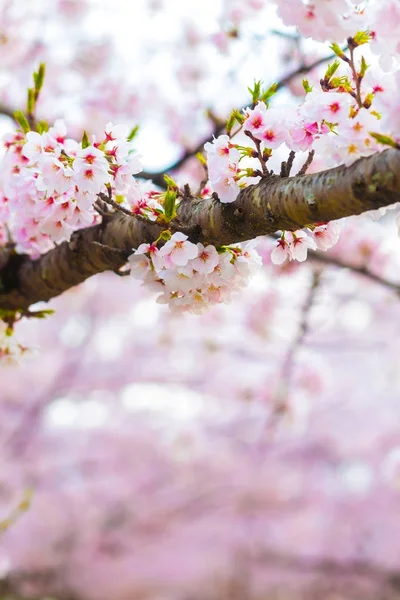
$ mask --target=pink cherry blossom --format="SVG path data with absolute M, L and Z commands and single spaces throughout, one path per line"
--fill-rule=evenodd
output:
M 307 252 L 309 248 L 315 250 L 317 246 L 314 240 L 303 231 L 299 230 L 301 231 L 289 232 L 287 235 L 289 239 L 290 255 L 290 260 L 296 260 L 300 262 L 304 262 L 307 257 Z
M 24 145 L 22 153 L 26 157 L 31 161 L 34 162 L 41 158 L 44 153 L 54 154 L 55 156 L 59 156 L 61 149 L 57 141 L 47 133 L 40 134 L 30 130 L 26 135 L 26 142 Z
M 149 258 L 143 253 L 137 252 L 129 256 L 128 260 L 130 268 L 131 275 L 135 278 L 144 279 L 151 269 L 151 263 Z
M 244 122 L 244 129 L 250 131 L 254 136 L 258 137 L 262 131 L 264 131 L 267 126 L 267 119 L 268 119 L 266 106 L 264 102 L 258 102 L 254 109 L 248 109 L 245 114 L 246 114 L 246 118 Z
M 219 263 L 219 256 L 217 251 L 215 247 L 211 245 L 204 247 L 204 245 L 200 243 L 197 244 L 198 252 L 198 256 L 192 261 L 191 265 L 194 269 L 200 273 L 211 273 Z
M 315 227 L 312 232 L 312 236 L 317 248 L 324 251 L 328 250 L 330 248 L 336 244 L 339 238 L 340 230 L 340 225 L 336 222 L 332 221 L 332 222 Z
M 198 255 L 198 249 L 196 245 L 188 241 L 188 236 L 180 232 L 177 232 L 172 235 L 170 239 L 160 250 L 160 255 L 164 260 L 167 267 L 171 264 L 177 266 L 185 266 L 189 260 L 196 258 Z
M 221 203 L 230 203 L 235 201 L 240 191 L 239 186 L 233 177 L 227 176 L 221 176 L 215 181 L 211 182 L 214 190 L 218 195 L 219 199 Z
M 286 261 L 288 257 L 290 260 L 290 247 L 284 236 L 277 240 L 277 243 L 271 253 L 271 260 L 273 264 L 279 265 Z
M 280 108 L 272 108 L 260 110 L 257 111 L 263 115 L 262 121 L 256 117 L 256 122 L 260 125 L 256 128 L 252 127 L 252 134 L 258 139 L 264 142 L 266 147 L 273 149 L 277 148 L 287 141 L 288 137 L 288 121 L 290 123 L 292 111 L 290 106 L 287 110 Z M 246 130 L 248 119 L 245 122 L 244 127 Z M 249 122 L 251 126 L 251 118 Z M 258 103 L 262 105 L 263 107 L 263 103 Z

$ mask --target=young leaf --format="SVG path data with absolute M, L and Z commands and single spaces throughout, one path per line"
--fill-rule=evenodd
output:
M 372 137 L 379 143 L 390 147 L 399 149 L 400 148 L 400 144 L 397 143 L 392 137 L 378 133 L 369 132 Z
M 175 213 L 175 209 L 177 194 L 175 191 L 169 189 L 165 192 L 164 197 L 164 204 L 163 202 L 165 216 L 167 220 L 171 220 L 174 217 Z
M 207 166 L 207 162 L 205 157 L 204 156 L 201 152 L 197 152 L 199 153 L 196 153 L 196 157 L 203 166 Z
M 308 78 L 307 80 L 306 78 L 302 80 L 303 89 L 305 90 L 306 94 L 312 91 L 313 88 L 312 87 L 309 83 Z
M 276 93 L 278 85 L 277 83 L 273 83 L 268 89 L 261 93 L 260 100 L 268 104 L 268 102 L 272 96 Z
M 178 186 L 176 182 L 173 179 L 173 178 L 165 174 L 164 175 L 163 177 L 169 189 L 176 191 L 178 190 Z
M 35 109 L 36 98 L 35 97 L 35 91 L 33 88 L 29 88 L 27 94 L 27 114 L 32 115 Z
M 20 126 L 22 130 L 25 134 L 29 132 L 30 131 L 30 127 L 29 123 L 22 110 L 17 109 L 14 113 L 14 117 L 17 122 Z
M 340 65 L 340 61 L 336 59 L 333 63 L 328 65 L 324 78 L 327 81 L 329 81 L 333 76 L 336 71 L 339 67 Z
M 45 74 L 45 63 L 40 63 L 38 71 L 33 75 L 34 79 L 35 86 L 35 90 L 38 94 L 42 88 L 43 86 Z
M 41 134 L 48 131 L 49 129 L 49 124 L 45 121 L 39 121 L 36 126 L 37 131 Z
M 253 89 L 249 87 L 248 86 L 248 90 L 252 97 L 252 103 L 255 104 L 258 102 L 261 92 L 262 80 L 258 80 L 257 82 L 255 79 L 254 83 L 254 87 Z
M 361 58 L 360 72 L 359 74 L 361 78 L 364 77 L 366 72 L 369 67 L 363 55 Z
M 356 46 L 362 45 L 367 43 L 371 40 L 371 36 L 369 32 L 367 31 L 359 31 L 351 38 L 349 38 L 348 42 L 349 46 L 358 47 Z
M 227 121 L 226 126 L 226 130 L 229 136 L 235 123 L 237 122 L 241 125 L 242 125 L 245 119 L 244 115 L 237 110 L 238 109 L 233 109 Z
M 135 138 L 138 132 L 139 128 L 139 126 L 137 125 L 134 127 L 133 127 L 127 138 L 127 141 L 130 142 Z
M 330 48 L 338 57 L 346 62 L 349 62 L 349 60 L 346 56 L 344 52 L 337 43 L 332 43 L 330 46 Z
M 82 147 L 84 149 L 90 146 L 90 142 L 86 130 L 85 130 L 82 137 L 82 143 L 81 141 Z

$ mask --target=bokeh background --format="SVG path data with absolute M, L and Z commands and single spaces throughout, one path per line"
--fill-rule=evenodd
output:
M 103 273 L 40 308 L 54 308 L 56 314 L 43 321 L 25 320 L 16 326 L 17 341 L 28 348 L 21 360 L 0 365 L 0 520 L 15 515 L 15 522 L 0 535 L 0 596 L 6 598 L 45 598 L 95 600 L 262 600 L 369 600 L 400 598 L 400 347 L 400 244 L 391 214 L 377 222 L 368 216 L 345 220 L 340 241 L 324 258 L 313 254 L 305 264 L 276 267 L 270 263 L 271 238 L 259 239 L 264 267 L 230 305 L 219 306 L 203 315 L 174 315 L 134 280 Z M 0 126 L 3 133 L 13 129 L 12 110 L 24 106 L 26 89 L 39 62 L 46 61 L 47 79 L 38 109 L 42 119 L 64 118 L 72 135 L 80 136 L 84 128 L 96 134 L 109 122 L 141 126 L 136 142 L 147 172 L 156 176 L 201 145 L 231 109 L 248 103 L 247 86 L 260 77 L 268 84 L 325 55 L 324 46 L 304 40 L 280 22 L 273 7 L 261 0 L 204 2 L 96 0 L 0 0 Z M 180 182 L 199 182 L 203 174 L 195 158 L 188 158 L 174 174 Z M 301 77 L 292 77 L 274 102 L 293 101 L 301 90 Z M 31 506 L 22 512 L 17 506 L 29 497 Z M 308 76 L 318 82 L 318 67 Z

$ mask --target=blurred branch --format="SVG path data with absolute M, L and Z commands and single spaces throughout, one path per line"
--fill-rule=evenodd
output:
M 314 269 L 312 273 L 312 278 L 306 298 L 301 310 L 301 313 L 298 331 L 290 346 L 283 364 L 282 371 L 282 378 L 284 381 L 287 393 L 289 390 L 292 382 L 294 363 L 296 355 L 303 344 L 309 328 L 309 318 L 320 282 L 320 270 Z
M 395 569 L 385 568 L 370 562 L 354 559 L 349 559 L 342 561 L 330 558 L 318 557 L 301 557 L 294 555 L 279 553 L 267 550 L 257 553 L 256 558 L 258 563 L 267 564 L 269 566 L 282 568 L 295 571 L 299 571 L 304 574 L 321 575 L 326 577 L 341 578 L 345 577 L 362 578 L 370 580 L 383 586 L 385 585 L 389 587 L 393 590 L 399 590 L 399 582 L 400 572 Z
M 327 253 L 316 251 L 311 251 L 308 256 L 308 260 L 326 264 L 328 266 L 330 266 L 347 269 L 362 276 L 382 285 L 400 295 L 400 284 L 391 281 L 371 272 L 365 267 L 358 267 L 348 264 L 344 261 Z
M 0 115 L 3 115 L 8 117 L 15 121 L 14 114 L 14 110 L 10 107 L 2 103 L 0 103 Z
M 242 600 L 256 597 L 252 591 L 252 573 L 256 567 L 263 567 L 265 581 L 262 596 L 265 600 L 277 598 L 276 589 L 283 593 L 293 590 L 293 583 L 296 583 L 296 576 L 301 576 L 299 594 L 295 596 L 290 592 L 290 598 L 303 598 L 306 590 L 310 588 L 314 590 L 320 586 L 326 591 L 317 598 L 326 599 L 335 597 L 329 593 L 329 589 L 341 582 L 346 586 L 351 584 L 351 598 L 373 598 L 365 595 L 365 582 L 372 586 L 371 592 L 379 594 L 375 598 L 387 599 L 398 598 L 399 586 L 399 570 L 385 568 L 370 562 L 354 559 L 342 560 L 320 557 L 305 557 L 282 553 L 270 550 L 252 552 L 247 556 L 245 564 L 241 556 L 236 557 L 233 577 L 222 590 L 217 584 L 213 595 L 207 594 L 207 598 L 215 600 L 231 600 L 235 598 Z M 50 597 L 56 600 L 79 600 L 67 586 L 62 587 L 63 578 L 61 573 L 50 570 L 18 572 L 0 580 L 0 596 L 9 600 L 37 600 L 41 597 Z M 42 590 L 42 594 L 26 592 L 27 585 L 33 589 Z M 268 568 L 275 574 L 268 583 Z M 312 577 L 308 584 L 304 580 L 304 576 Z M 276 579 L 276 568 L 280 573 L 280 578 Z M 283 599 L 286 595 L 278 596 Z
M 309 328 L 309 317 L 320 281 L 320 270 L 314 269 L 312 273 L 311 283 L 308 292 L 301 310 L 300 320 L 297 332 L 290 344 L 282 365 L 278 379 L 276 392 L 272 401 L 272 407 L 271 414 L 268 421 L 268 431 L 273 432 L 279 420 L 289 409 L 289 396 L 293 378 L 293 374 L 296 357 L 303 344 Z

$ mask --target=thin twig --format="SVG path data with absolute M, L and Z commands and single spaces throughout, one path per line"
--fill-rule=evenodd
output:
M 352 72 L 356 88 L 356 92 L 355 92 L 354 96 L 360 109 L 363 107 L 363 103 L 361 95 L 361 86 L 362 78 L 357 71 L 355 64 L 354 52 L 355 46 L 352 38 L 350 37 L 348 40 L 348 45 L 350 53 L 350 58 L 348 62 Z
M 246 130 L 245 135 L 251 139 L 256 147 L 257 157 L 261 165 L 262 171 L 262 176 L 265 177 L 269 177 L 271 173 L 270 172 L 267 168 L 266 166 L 266 162 L 267 162 L 263 155 L 263 153 L 261 149 L 261 141 L 256 138 L 255 137 L 251 132 Z
M 298 171 L 297 175 L 301 176 L 305 175 L 307 171 L 313 160 L 315 154 L 315 150 L 311 150 L 308 154 L 308 156 L 305 162 L 299 171 Z
M 290 151 L 289 156 L 287 161 L 283 161 L 281 164 L 281 169 L 280 176 L 283 177 L 289 177 L 293 164 L 294 159 L 295 157 L 295 153 L 294 151 Z
M 103 193 L 100 193 L 99 196 L 105 203 L 110 205 L 111 206 L 117 211 L 121 212 L 127 215 L 128 216 L 132 217 L 137 216 L 133 214 L 133 213 L 116 202 L 109 196 Z

